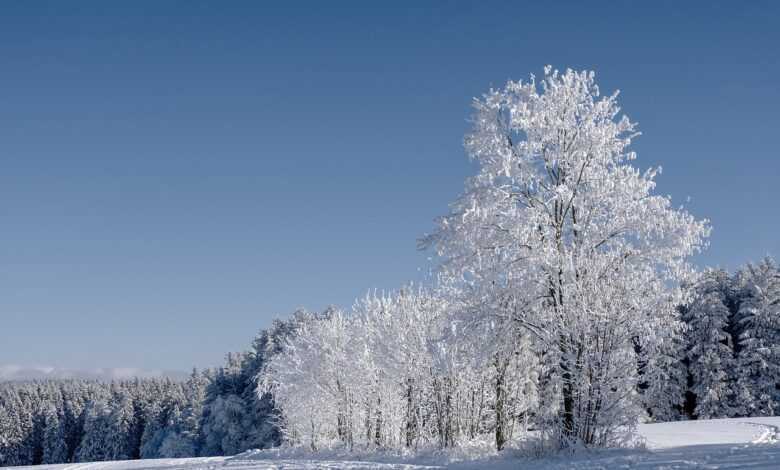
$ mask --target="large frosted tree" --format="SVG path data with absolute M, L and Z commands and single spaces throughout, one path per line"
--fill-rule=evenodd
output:
M 637 134 L 636 125 L 618 113 L 617 94 L 602 96 L 591 72 L 566 71 L 562 74 L 547 67 L 542 81 L 510 82 L 501 90 L 493 90 L 474 102 L 473 131 L 465 138 L 466 151 L 478 165 L 478 173 L 467 180 L 464 194 L 452 204 L 451 212 L 439 221 L 438 230 L 423 241 L 434 246 L 442 260 L 441 278 L 463 303 L 463 316 L 471 321 L 509 319 L 508 326 L 532 336 L 547 367 L 540 381 L 545 397 L 554 397 L 546 434 L 561 445 L 605 445 L 618 436 L 620 427 L 635 424 L 642 407 L 636 392 L 638 368 L 654 356 L 679 325 L 675 306 L 685 299 L 680 284 L 695 275 L 687 258 L 704 246 L 709 230 L 706 221 L 699 221 L 683 210 L 673 207 L 669 198 L 654 194 L 656 170 L 641 172 L 631 164 L 636 155 L 627 148 Z

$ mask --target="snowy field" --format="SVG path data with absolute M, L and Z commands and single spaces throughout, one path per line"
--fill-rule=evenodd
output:
M 324 457 L 316 460 L 288 455 L 278 451 L 258 451 L 227 457 L 145 460 L 17 467 L 8 468 L 34 468 L 38 470 L 168 470 L 178 469 L 195 470 L 220 469 L 226 470 L 293 469 L 404 469 L 414 470 L 432 468 L 476 469 L 480 468 L 544 470 L 607 470 L 611 469 L 666 470 L 712 470 L 727 469 L 780 470 L 780 445 L 777 441 L 780 427 L 780 417 L 767 418 L 744 418 L 679 422 L 642 425 L 639 430 L 645 441 L 647 449 L 625 450 L 610 450 L 580 454 L 570 457 L 558 456 L 540 460 L 529 460 L 507 455 L 488 457 L 472 460 L 462 457 L 437 458 L 433 456 L 410 461 L 386 458 L 381 462 L 365 460 L 348 460 Z

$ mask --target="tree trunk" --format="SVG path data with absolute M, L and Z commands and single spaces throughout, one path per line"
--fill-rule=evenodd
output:
M 416 410 L 414 405 L 413 388 L 413 379 L 409 378 L 407 381 L 407 405 L 406 428 L 406 447 L 413 447 L 416 436 Z
M 499 359 L 499 355 L 496 354 L 495 364 L 496 370 L 496 385 L 495 392 L 496 396 L 495 407 L 495 441 L 497 450 L 501 451 L 504 447 L 507 438 L 506 433 L 506 423 L 505 408 L 506 394 L 504 389 L 505 373 L 505 368 Z
M 382 442 L 382 419 L 381 402 L 381 398 L 378 398 L 377 401 L 376 422 L 375 429 L 374 442 L 376 446 L 380 446 Z
M 560 342 L 561 353 L 560 366 L 562 373 L 562 380 L 563 384 L 562 389 L 562 440 L 561 445 L 567 446 L 573 443 L 576 439 L 575 433 L 574 412 L 574 389 L 571 365 L 567 359 L 568 349 L 565 343 L 565 339 L 561 337 Z

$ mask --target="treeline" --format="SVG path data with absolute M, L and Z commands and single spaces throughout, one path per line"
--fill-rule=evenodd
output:
M 276 423 L 278 414 L 270 396 L 256 394 L 256 377 L 267 361 L 278 352 L 288 337 L 307 314 L 297 312 L 289 321 L 276 321 L 270 329 L 259 332 L 248 352 L 228 355 L 225 366 L 200 372 L 194 371 L 186 381 L 167 379 L 140 379 L 107 383 L 89 380 L 68 380 L 0 383 L 0 466 L 9 466 L 148 458 L 232 455 L 251 448 L 263 448 L 280 445 L 281 437 Z
M 412 449 L 453 447 L 487 434 L 494 434 L 499 449 L 518 432 L 539 423 L 545 398 L 540 392 L 544 385 L 539 374 L 540 358 L 523 336 L 502 342 L 498 326 L 478 328 L 466 325 L 461 329 L 449 322 L 450 305 L 433 291 L 408 287 L 396 292 L 382 294 L 372 293 L 357 301 L 350 313 L 335 309 L 302 325 L 285 350 L 271 360 L 262 378 L 261 390 L 272 393 L 282 414 L 282 429 L 287 443 L 315 450 L 337 446 L 356 448 Z
M 135 459 L 173 453 L 180 454 L 187 448 L 192 449 L 198 436 L 199 417 L 207 378 L 196 372 L 186 383 L 165 379 L 149 379 L 133 381 L 106 383 L 76 380 L 4 384 L 0 390 L 0 460 L 3 465 L 17 465 Z
M 0 384 L 0 466 L 14 465 L 224 455 L 287 444 L 318 448 L 335 446 L 378 448 L 454 447 L 489 435 L 500 448 L 518 435 L 542 430 L 557 414 L 546 393 L 556 380 L 545 363 L 545 355 L 522 336 L 501 343 L 499 324 L 454 327 L 447 312 L 452 308 L 431 290 L 407 288 L 388 294 L 370 294 L 357 302 L 350 314 L 331 307 L 319 315 L 301 311 L 259 333 L 248 352 L 228 354 L 225 366 L 192 373 L 188 380 L 142 379 L 109 383 L 83 380 L 44 381 Z M 637 349 L 632 359 L 637 381 L 636 395 L 647 420 L 665 421 L 750 416 L 774 416 L 780 409 L 780 268 L 770 257 L 756 264 L 748 264 L 731 275 L 722 269 L 705 271 L 694 287 L 690 304 L 679 308 L 682 327 L 652 364 L 642 362 L 642 352 Z
M 535 444 L 545 444 L 539 437 L 559 414 L 552 397 L 561 383 L 549 367 L 547 351 L 535 349 L 529 336 L 517 335 L 506 340 L 499 321 L 483 324 L 459 322 L 449 315 L 453 308 L 439 294 L 423 289 L 406 288 L 389 294 L 372 293 L 357 301 L 349 314 L 335 309 L 303 323 L 283 353 L 274 356 L 261 376 L 261 390 L 273 393 L 283 418 L 281 427 L 287 443 L 315 450 L 328 447 L 413 449 L 455 447 L 489 435 L 499 450 L 512 438 L 533 436 Z M 780 269 L 770 257 L 757 264 L 747 264 L 732 275 L 723 270 L 706 270 L 696 284 L 687 287 L 692 293 L 690 304 L 678 308 L 680 324 L 649 362 L 638 339 L 626 358 L 622 376 L 636 377 L 633 398 L 643 421 L 662 421 L 776 415 L 780 409 Z
M 677 418 L 676 413 L 688 418 L 704 419 L 725 417 L 774 416 L 780 411 L 780 270 L 774 260 L 768 257 L 756 264 L 748 264 L 731 275 L 722 269 L 705 271 L 696 291 L 696 297 L 688 307 L 681 309 L 682 319 L 687 326 L 684 336 L 684 351 L 680 352 L 681 361 L 674 363 L 678 368 L 671 375 L 673 387 L 684 390 L 684 398 L 677 394 L 678 405 L 670 418 Z

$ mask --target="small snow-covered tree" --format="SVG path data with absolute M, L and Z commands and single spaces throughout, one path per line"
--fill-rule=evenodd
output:
M 435 443 L 442 447 L 453 446 L 467 427 L 467 400 L 473 399 L 471 378 L 484 378 L 470 369 L 462 354 L 462 346 L 445 337 L 444 304 L 441 299 L 426 290 L 407 287 L 398 291 L 385 294 L 370 293 L 356 302 L 350 315 L 334 309 L 301 325 L 279 355 L 275 356 L 261 375 L 263 385 L 259 393 L 271 392 L 281 412 L 282 428 L 288 442 L 315 448 L 337 445 L 367 447 L 414 448 Z
M 422 427 L 424 408 L 423 397 L 436 379 L 433 342 L 441 337 L 443 304 L 439 298 L 424 290 L 409 286 L 398 291 L 384 294 L 370 293 L 357 301 L 353 307 L 353 314 L 356 318 L 355 331 L 358 337 L 354 342 L 359 344 L 357 351 L 365 351 L 364 370 L 370 375 L 362 379 L 365 388 L 374 392 L 371 401 L 376 401 L 374 413 L 384 422 L 380 429 L 379 419 L 373 419 L 375 444 L 415 447 L 426 437 Z M 391 393 L 379 394 L 383 390 Z M 377 434 L 382 438 L 377 442 Z
M 284 352 L 276 356 L 268 366 L 263 378 L 264 384 L 262 391 L 271 391 L 277 404 L 284 413 L 284 432 L 287 438 L 295 442 L 305 442 L 310 448 L 315 449 L 322 445 L 328 445 L 339 440 L 350 446 L 354 441 L 356 432 L 356 418 L 353 414 L 357 391 L 350 388 L 353 383 L 352 376 L 361 358 L 352 354 L 350 342 L 351 327 L 345 314 L 338 310 L 331 310 L 324 318 L 307 321 L 300 326 L 297 333 L 285 347 Z
M 542 363 L 549 365 L 547 377 L 541 377 L 549 392 L 557 394 L 556 416 L 546 427 L 550 436 L 561 445 L 606 445 L 623 434 L 621 430 L 634 425 L 641 413 L 641 401 L 637 395 L 638 365 L 637 349 L 647 356 L 657 350 L 655 345 L 670 335 L 679 319 L 675 307 L 685 299 L 679 282 L 691 279 L 695 273 L 687 258 L 704 246 L 709 230 L 706 222 L 696 220 L 684 210 L 673 208 L 668 197 L 653 194 L 655 170 L 641 173 L 631 165 L 636 155 L 627 149 L 637 129 L 626 117 L 618 118 L 617 94 L 602 97 L 592 72 L 555 71 L 548 67 L 540 85 L 532 78 L 530 82 L 511 82 L 475 101 L 474 129 L 466 138 L 467 152 L 480 165 L 477 174 L 467 180 L 465 193 L 453 204 L 451 213 L 439 220 L 438 231 L 424 239 L 423 246 L 433 245 L 442 259 L 441 277 L 456 293 L 459 286 L 465 314 L 488 321 L 494 318 L 507 319 L 533 337 L 543 352 Z
M 466 305 L 460 304 L 448 295 L 444 288 L 439 295 L 449 299 L 443 322 L 443 339 L 434 350 L 434 358 L 438 370 L 447 375 L 457 377 L 458 394 L 465 394 L 469 399 L 457 406 L 463 410 L 457 418 L 466 428 L 462 430 L 471 438 L 487 433 L 493 434 L 497 450 L 501 450 L 519 428 L 527 430 L 529 423 L 535 425 L 539 415 L 539 391 L 541 370 L 540 353 L 530 335 L 506 318 L 494 317 L 487 321 L 475 320 L 462 313 L 471 311 L 475 307 L 474 299 L 469 297 Z
M 515 327 L 503 325 L 501 321 L 470 325 L 466 328 L 456 320 L 452 323 L 460 328 L 459 338 L 451 338 L 448 347 L 456 346 L 463 349 L 465 353 L 460 355 L 463 362 L 457 369 L 464 368 L 478 374 L 462 385 L 470 393 L 478 392 L 485 401 L 485 408 L 477 413 L 482 431 L 489 431 L 493 434 L 496 450 L 502 450 L 518 429 L 527 430 L 531 418 L 537 414 L 539 403 L 538 389 L 541 366 L 539 362 L 539 353 L 526 333 Z

